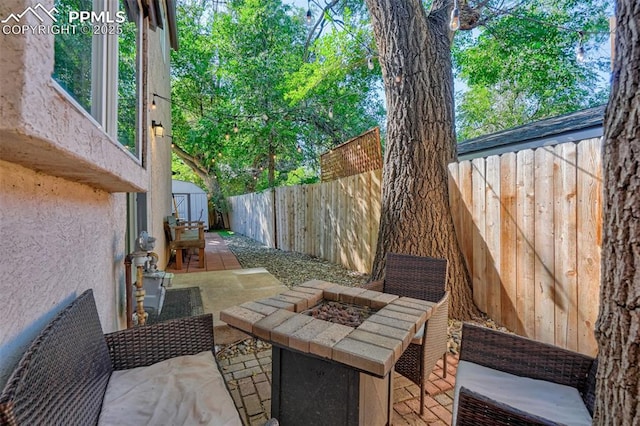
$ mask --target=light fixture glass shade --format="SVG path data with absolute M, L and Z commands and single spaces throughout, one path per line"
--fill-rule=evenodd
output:
M 156 137 L 163 137 L 164 135 L 164 129 L 161 123 L 160 122 L 152 121 L 152 128 Z
M 449 26 L 451 30 L 451 31 L 455 31 L 459 29 L 460 27 L 459 9 L 455 6 L 451 13 L 451 17 Z

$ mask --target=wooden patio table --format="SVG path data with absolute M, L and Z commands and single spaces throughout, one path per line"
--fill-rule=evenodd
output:
M 387 425 L 391 423 L 393 396 L 392 381 L 394 366 L 416 333 L 431 315 L 434 303 L 407 297 L 402 297 L 355 287 L 348 287 L 320 280 L 311 280 L 273 297 L 245 303 L 223 310 L 219 318 L 228 325 L 273 344 L 272 398 L 271 416 L 277 418 L 281 425 L 295 424 L 334 425 Z M 374 313 L 355 328 L 315 318 L 302 312 L 323 300 L 340 302 L 369 307 Z

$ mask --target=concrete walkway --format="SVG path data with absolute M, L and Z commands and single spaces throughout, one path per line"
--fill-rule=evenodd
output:
M 200 287 L 205 312 L 214 314 L 215 338 L 217 344 L 239 343 L 251 337 L 227 326 L 219 320 L 220 309 L 284 292 L 288 289 L 263 268 L 242 269 L 239 263 L 222 238 L 216 233 L 206 233 L 205 268 L 197 268 L 198 263 L 197 254 L 189 257 L 182 271 L 167 270 L 176 274 L 171 287 Z M 270 418 L 271 400 L 271 350 L 267 349 L 243 354 L 239 353 L 219 361 L 226 381 L 242 419 L 245 425 L 262 425 Z M 448 356 L 447 378 L 443 377 L 441 359 L 432 373 L 426 386 L 428 393 L 425 404 L 425 414 L 420 416 L 420 391 L 418 386 L 399 374 L 394 375 L 394 402 L 393 425 L 450 425 L 453 400 L 453 388 L 458 361 L 457 357 Z

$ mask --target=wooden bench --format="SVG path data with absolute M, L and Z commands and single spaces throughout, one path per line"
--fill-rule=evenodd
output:
M 103 335 L 92 291 L 88 289 L 54 318 L 36 338 L 21 359 L 0 395 L 0 424 L 9 426 L 22 425 L 171 424 L 208 424 L 243 425 L 217 364 L 214 354 L 213 320 L 211 314 L 178 319 L 152 325 L 133 328 Z
M 205 249 L 204 222 L 200 221 L 178 221 L 174 216 L 167 216 L 165 222 L 165 233 L 170 250 L 175 250 L 176 254 L 176 268 L 180 270 L 183 266 L 183 250 L 195 249 L 199 249 L 199 268 L 205 268 Z

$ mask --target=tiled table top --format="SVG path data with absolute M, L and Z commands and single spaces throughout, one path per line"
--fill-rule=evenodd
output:
M 402 297 L 354 287 L 348 287 L 313 279 L 277 296 L 245 303 L 223 310 L 220 314 L 220 319 L 229 325 L 276 345 L 338 362 L 379 377 L 386 376 L 407 347 L 415 334 L 432 314 L 433 303 L 417 299 Z M 366 306 L 379 310 L 358 327 L 354 328 L 314 318 L 301 312 L 315 305 L 322 299 Z

